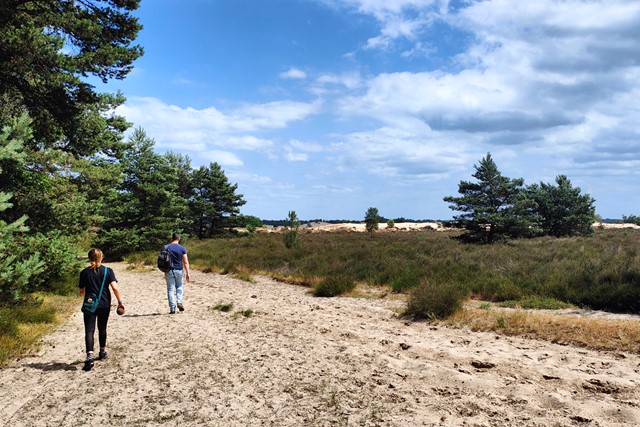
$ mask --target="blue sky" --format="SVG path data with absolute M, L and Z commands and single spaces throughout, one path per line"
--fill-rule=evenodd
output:
M 217 161 L 247 201 L 241 212 L 267 219 L 284 219 L 292 209 L 303 219 L 363 219 L 368 207 L 376 207 L 386 218 L 449 219 L 455 214 L 441 198 L 457 194 L 459 181 L 473 179 L 474 165 L 489 152 L 504 176 L 524 179 L 526 184 L 553 182 L 558 174 L 567 175 L 573 184 L 596 199 L 596 212 L 607 219 L 640 213 L 640 1 L 598 0 L 484 0 L 143 0 L 136 14 L 144 27 L 137 40 L 146 50 L 125 81 L 110 82 L 104 91 L 122 90 L 128 101 L 117 111 L 156 140 L 157 152 L 174 151 L 190 156 L 194 168 Z

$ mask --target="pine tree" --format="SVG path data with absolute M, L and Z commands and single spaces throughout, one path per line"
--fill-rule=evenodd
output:
M 33 277 L 43 271 L 44 263 L 37 254 L 32 254 L 22 257 L 18 249 L 22 244 L 21 235 L 29 230 L 24 224 L 27 219 L 25 215 L 13 221 L 7 222 L 0 218 L 0 302 L 13 302 L 19 300 L 24 290 Z M 30 133 L 27 116 L 23 116 L 12 126 L 4 126 L 0 132 L 0 175 L 4 173 L 6 166 L 15 164 L 19 165 L 24 162 L 25 156 L 23 149 L 23 140 L 29 137 Z M 0 192 L 0 214 L 13 206 L 10 200 L 12 196 L 10 193 Z
M 191 215 L 194 219 L 194 227 L 199 237 L 210 237 L 233 225 L 231 218 L 240 213 L 239 207 L 246 203 L 242 194 L 237 194 L 237 184 L 231 184 L 219 164 L 214 162 L 207 167 L 202 166 L 192 173 L 193 195 L 190 202 Z
M 373 207 L 370 207 L 365 214 L 365 225 L 366 229 L 370 234 L 378 230 L 380 220 L 381 220 L 378 209 Z
M 573 187 L 569 179 L 564 175 L 558 175 L 555 181 L 557 185 L 542 183 L 536 185 L 528 186 L 530 196 L 536 203 L 540 226 L 544 234 L 557 237 L 570 236 L 588 236 L 593 234 L 593 225 L 595 218 L 595 208 L 593 204 L 596 201 L 587 194 L 582 194 L 579 187 Z
M 512 179 L 502 176 L 489 152 L 486 157 L 480 160 L 479 164 L 474 166 L 476 172 L 472 175 L 478 182 L 460 181 L 459 186 L 460 197 L 449 196 L 444 198 L 445 202 L 452 203 L 449 207 L 453 210 L 465 212 L 453 217 L 467 230 L 462 238 L 473 242 L 490 243 L 509 237 L 523 237 L 534 231 L 530 228 L 535 222 L 535 215 L 533 211 L 533 203 L 524 191 L 522 178 Z
M 131 45 L 142 25 L 131 14 L 139 6 L 139 0 L 3 0 L 0 4 L 0 104 L 1 115 L 14 117 L 26 111 L 34 121 L 33 127 L 35 136 L 33 149 L 51 147 L 80 156 L 91 155 L 98 151 L 111 155 L 121 149 L 121 133 L 129 126 L 124 119 L 113 114 L 113 109 L 125 101 L 121 94 L 98 93 L 85 77 L 94 76 L 106 83 L 110 79 L 123 79 L 132 68 L 132 62 L 142 54 L 142 47 Z

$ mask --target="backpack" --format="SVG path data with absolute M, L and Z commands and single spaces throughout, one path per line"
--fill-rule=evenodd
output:
M 168 247 L 168 245 L 164 245 L 161 250 L 157 260 L 157 265 L 160 271 L 165 272 L 169 271 L 172 267 L 171 256 Z

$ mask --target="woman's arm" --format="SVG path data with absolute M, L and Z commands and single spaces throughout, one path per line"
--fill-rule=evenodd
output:
M 110 285 L 118 302 L 118 306 L 124 306 L 120 290 L 117 284 L 118 283 L 114 281 L 110 283 Z

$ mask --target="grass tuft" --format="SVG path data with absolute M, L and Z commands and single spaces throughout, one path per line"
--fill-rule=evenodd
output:
M 459 287 L 451 283 L 437 284 L 429 280 L 425 280 L 410 292 L 405 315 L 418 320 L 425 320 L 432 321 L 445 319 L 451 316 L 461 309 L 466 296 Z
M 211 309 L 210 310 L 216 311 L 227 312 L 231 311 L 231 310 L 233 307 L 233 303 L 221 303 L 209 308 Z
M 351 277 L 343 275 L 338 275 L 334 276 L 331 276 L 324 279 L 315 285 L 313 289 L 313 295 L 319 297 L 332 297 L 341 295 L 351 291 L 356 288 L 356 283 Z

